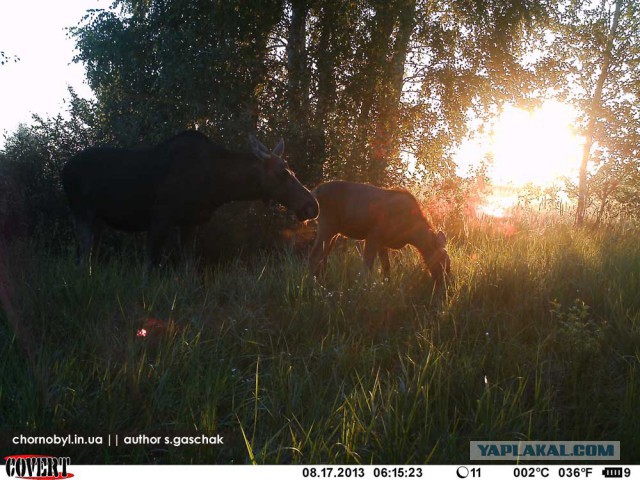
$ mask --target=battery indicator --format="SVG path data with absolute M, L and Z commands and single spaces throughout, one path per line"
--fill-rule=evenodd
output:
M 603 469 L 603 476 L 606 478 L 622 478 L 623 476 L 623 469 L 620 467 L 608 467 Z

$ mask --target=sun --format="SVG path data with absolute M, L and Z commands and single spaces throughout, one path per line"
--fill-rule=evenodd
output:
M 509 106 L 505 108 L 496 122 L 489 143 L 489 150 L 493 158 L 488 174 L 495 184 L 519 187 L 529 183 L 544 187 L 564 176 L 574 176 L 579 169 L 583 140 L 575 134 L 572 127 L 576 114 L 572 107 L 556 101 L 547 101 L 539 108 L 531 112 Z
M 524 186 L 529 185 L 545 188 L 558 183 L 562 177 L 577 178 L 585 139 L 576 134 L 573 126 L 577 116 L 576 111 L 570 106 L 554 100 L 548 100 L 536 109 L 529 111 L 507 105 L 489 126 L 490 134 L 473 136 L 462 143 L 455 157 L 458 174 L 464 177 L 472 175 L 477 168 L 484 164 L 487 168 L 486 172 L 491 182 L 491 188 L 477 208 L 477 214 L 495 217 L 503 217 L 507 215 L 508 210 L 518 202 L 519 193 Z M 479 119 L 475 125 L 479 128 Z

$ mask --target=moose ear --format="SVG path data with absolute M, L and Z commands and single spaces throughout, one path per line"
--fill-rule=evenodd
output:
M 273 153 L 273 155 L 280 157 L 283 155 L 284 151 L 284 140 L 282 139 L 281 138 L 279 142 L 277 145 L 274 149 L 272 153 Z
M 249 134 L 248 139 L 249 137 L 249 144 L 253 153 L 257 155 L 259 151 L 259 144 L 257 140 L 253 134 Z
M 439 231 L 436 236 L 436 248 L 440 249 L 445 248 L 447 243 L 447 239 L 445 234 L 443 231 Z
M 255 137 L 255 136 L 249 133 L 249 143 L 254 154 L 255 155 L 260 158 L 265 159 L 269 158 L 270 156 L 268 149 L 259 141 Z

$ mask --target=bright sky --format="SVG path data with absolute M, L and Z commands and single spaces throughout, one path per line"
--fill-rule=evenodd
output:
M 20 123 L 31 123 L 31 115 L 52 116 L 65 110 L 63 101 L 68 98 L 68 86 L 72 86 L 81 97 L 88 97 L 92 94 L 85 82 L 84 69 L 82 65 L 73 63 L 74 43 L 68 36 L 66 28 L 76 26 L 89 8 L 109 8 L 111 0 L 0 0 L 0 51 L 4 51 L 6 55 L 19 57 L 20 61 L 16 63 L 10 62 L 0 67 L 0 147 L 4 146 L 4 134 L 13 132 Z

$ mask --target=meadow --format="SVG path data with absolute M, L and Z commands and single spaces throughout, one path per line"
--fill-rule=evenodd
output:
M 326 281 L 319 285 L 308 273 L 305 254 L 288 249 L 231 258 L 196 273 L 181 267 L 163 268 L 146 277 L 141 264 L 124 255 L 96 264 L 91 277 L 75 263 L 72 255 L 49 255 L 33 244 L 4 246 L 0 295 L 4 306 L 0 326 L 0 430 L 4 444 L 14 435 L 99 435 L 105 444 L 39 448 L 8 445 L 2 453 L 65 453 L 75 463 L 270 463 L 436 463 L 468 463 L 470 440 L 620 440 L 623 463 L 640 461 L 640 255 L 637 232 L 613 228 L 577 229 L 561 224 L 546 227 L 510 226 L 485 221 L 453 237 L 449 246 L 454 277 L 447 290 L 435 293 L 415 251 L 406 248 L 392 256 L 392 279 L 362 278 L 360 255 L 352 242 L 341 246 L 330 258 Z M 124 445 L 124 438 L 221 435 L 222 445 Z M 107 445 L 107 435 L 118 435 L 119 445 Z

